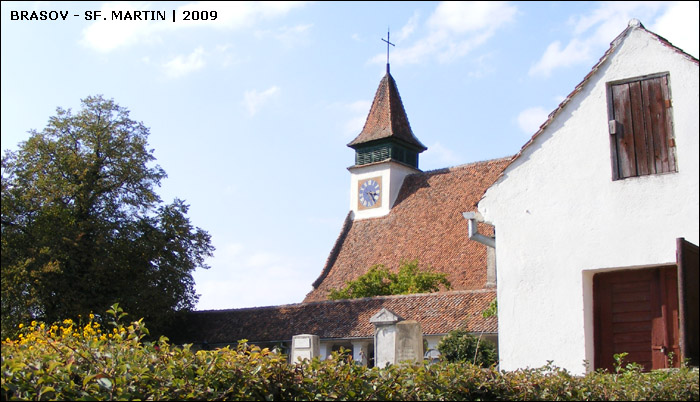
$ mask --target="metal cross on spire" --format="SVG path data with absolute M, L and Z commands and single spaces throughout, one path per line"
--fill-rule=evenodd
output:
M 382 38 L 381 40 L 387 43 L 387 73 L 389 73 L 389 45 L 394 46 L 396 45 L 390 42 L 390 32 L 388 27 L 387 38 L 386 40 Z

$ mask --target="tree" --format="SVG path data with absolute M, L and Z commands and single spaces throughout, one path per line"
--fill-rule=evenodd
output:
M 334 300 L 377 296 L 436 292 L 440 290 L 440 284 L 449 290 L 450 284 L 445 274 L 432 272 L 431 267 L 421 270 L 417 260 L 411 261 L 402 261 L 397 273 L 393 273 L 383 265 L 379 264 L 372 266 L 369 271 L 353 281 L 348 281 L 343 289 L 332 289 L 329 294 L 329 299 Z
M 496 346 L 491 342 L 487 340 L 482 340 L 470 334 L 466 331 L 462 329 L 451 330 L 445 337 L 440 340 L 437 347 L 441 357 L 450 362 L 469 362 L 476 365 L 486 366 L 490 366 L 498 361 L 498 356 Z
M 82 99 L 82 109 L 76 114 L 60 108 L 41 132 L 30 130 L 30 139 L 19 144 L 17 152 L 4 151 L 2 159 L 2 261 L 2 333 L 11 333 L 17 323 L 40 319 L 47 322 L 105 311 L 116 302 L 135 315 L 146 318 L 155 330 L 175 312 L 193 308 L 197 300 L 192 273 L 196 268 L 208 268 L 203 261 L 214 252 L 207 231 L 192 226 L 187 216 L 188 206 L 177 198 L 172 204 L 164 205 L 154 189 L 166 175 L 162 168 L 150 165 L 154 161 L 153 150 L 146 149 L 149 130 L 141 123 L 130 119 L 128 111 L 100 95 Z

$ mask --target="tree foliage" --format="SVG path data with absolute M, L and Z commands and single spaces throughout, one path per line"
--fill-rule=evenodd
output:
M 496 346 L 491 342 L 480 337 L 473 336 L 463 329 L 457 329 L 451 331 L 441 339 L 438 345 L 438 350 L 443 358 L 450 362 L 466 362 L 482 366 L 490 366 L 498 361 L 498 356 Z
M 346 282 L 346 286 L 341 289 L 332 289 L 328 297 L 332 300 L 358 298 L 378 296 L 435 292 L 440 290 L 440 284 L 449 290 L 451 284 L 446 278 L 446 274 L 433 272 L 429 267 L 421 269 L 417 260 L 402 261 L 397 272 L 392 272 L 383 265 L 379 264 L 372 266 L 369 271 L 355 280 Z
M 154 189 L 167 174 L 154 161 L 153 150 L 147 150 L 148 129 L 141 123 L 130 119 L 128 111 L 111 100 L 96 96 L 82 100 L 82 109 L 76 114 L 60 108 L 40 133 L 31 129 L 29 140 L 20 143 L 17 152 L 4 151 L 2 160 L 2 330 L 4 335 L 20 322 L 39 319 L 50 323 L 60 318 L 86 316 L 94 311 L 103 311 L 116 301 L 134 314 L 146 317 L 155 329 L 173 312 L 192 308 L 198 299 L 191 273 L 196 268 L 208 268 L 203 261 L 213 253 L 209 233 L 192 226 L 187 216 L 188 206 L 178 198 L 168 205 L 164 205 Z
M 482 312 L 482 317 L 484 318 L 497 317 L 498 315 L 498 311 L 497 298 L 494 298 L 490 303 L 488 307 L 483 311 Z

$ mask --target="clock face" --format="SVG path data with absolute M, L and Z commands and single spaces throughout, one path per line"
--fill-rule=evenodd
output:
M 381 179 L 379 176 L 378 178 L 368 179 L 360 182 L 359 184 L 358 199 L 359 203 L 358 205 L 361 209 L 377 207 L 381 204 L 380 200 L 381 192 Z

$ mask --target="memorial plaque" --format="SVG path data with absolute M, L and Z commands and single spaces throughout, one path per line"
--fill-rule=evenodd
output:
M 306 337 L 302 337 L 298 338 L 294 338 L 294 347 L 297 348 L 310 348 L 310 338 Z

